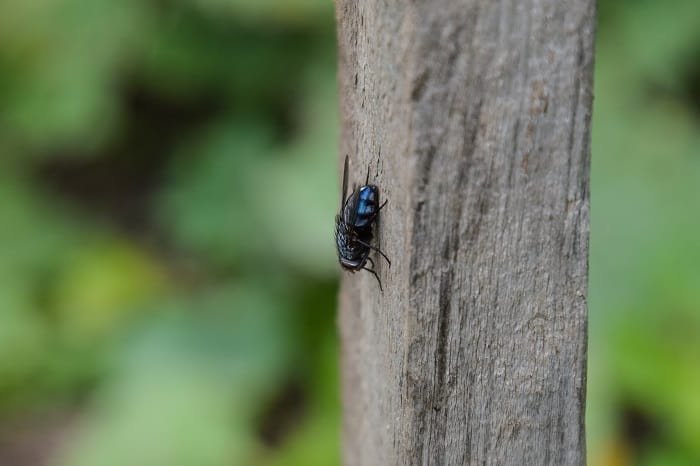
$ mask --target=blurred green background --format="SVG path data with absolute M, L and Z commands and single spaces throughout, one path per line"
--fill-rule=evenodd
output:
M 340 420 L 335 315 L 338 272 L 331 238 L 337 191 L 336 155 L 338 132 L 334 14 L 331 0 L 8 0 L 0 13 L 0 466 L 108 466 L 338 465 Z M 593 134 L 588 433 L 590 465 L 700 465 L 700 4 L 695 0 L 605 0 L 600 3 Z

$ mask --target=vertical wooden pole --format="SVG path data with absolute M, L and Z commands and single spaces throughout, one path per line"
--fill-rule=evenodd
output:
M 594 0 L 413 0 L 337 0 L 342 126 L 341 158 L 350 154 L 352 182 L 363 181 L 367 169 L 389 203 L 380 219 L 378 242 L 392 260 L 392 268 L 375 259 L 385 289 L 382 294 L 371 274 L 344 275 L 341 296 L 342 369 L 344 413 L 344 462 L 347 466 L 504 464 L 521 465 L 581 465 L 585 463 L 584 431 L 590 132 L 595 5 Z

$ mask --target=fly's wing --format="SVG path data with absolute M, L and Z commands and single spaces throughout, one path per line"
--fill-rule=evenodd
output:
M 344 163 L 343 179 L 342 184 L 342 192 L 341 205 L 340 209 L 342 212 L 346 203 L 347 189 L 348 173 L 349 157 L 346 155 Z
M 342 219 L 346 224 L 351 225 L 355 222 L 357 213 L 356 208 L 359 197 L 359 190 L 355 184 L 349 198 L 347 196 L 347 191 L 349 158 L 346 154 L 344 165 L 342 190 L 341 211 Z
M 343 209 L 343 213 L 344 221 L 349 225 L 354 225 L 356 221 L 357 215 L 357 207 L 359 200 L 360 190 L 355 184 L 353 187 L 353 191 L 350 196 L 347 200 Z

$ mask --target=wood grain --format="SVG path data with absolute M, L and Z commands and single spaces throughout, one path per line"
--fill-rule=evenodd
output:
M 450 0 L 422 1 L 338 0 L 339 80 L 343 127 L 339 160 L 349 153 L 351 162 L 350 183 L 363 181 L 367 170 L 388 203 L 378 226 L 378 243 L 392 260 L 392 268 L 375 259 L 384 294 L 369 273 L 345 274 L 341 294 L 341 312 L 344 464 L 349 466 L 505 464 L 510 465 L 580 465 L 585 463 L 586 307 L 589 215 L 589 149 L 595 9 L 594 0 Z

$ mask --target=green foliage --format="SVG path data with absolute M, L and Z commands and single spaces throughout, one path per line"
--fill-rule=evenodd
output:
M 613 444 L 625 444 L 631 464 L 700 464 L 700 406 L 697 395 L 700 391 L 700 303 L 700 250 L 697 246 L 700 217 L 695 215 L 700 197 L 700 144 L 697 58 L 700 51 L 700 10 L 693 0 L 676 0 L 672 2 L 603 2 L 598 38 L 592 148 L 593 153 L 590 282 L 590 312 L 588 426 L 591 464 L 606 464 L 605 451 Z
M 332 239 L 332 220 L 337 201 L 336 159 L 338 127 L 332 2 L 317 0 L 152 0 L 9 0 L 0 14 L 0 383 L 0 459 L 11 457 L 16 465 L 36 464 L 31 452 L 46 441 L 40 428 L 30 442 L 13 442 L 11 425 L 17 419 L 41 419 L 48 412 L 62 413 L 54 435 L 62 434 L 59 446 L 48 450 L 46 463 L 58 466 L 259 464 L 267 466 L 339 464 L 340 417 L 335 318 L 336 267 Z M 601 1 L 596 74 L 593 144 L 588 425 L 591 464 L 700 465 L 700 346 L 700 250 L 697 246 L 700 163 L 700 67 L 700 13 L 695 0 L 645 1 Z
M 336 191 L 334 171 L 337 134 L 332 3 L 313 1 L 290 2 L 281 9 L 271 2 L 168 2 L 65 0 L 54 2 L 9 2 L 0 19 L 0 178 L 0 357 L 0 423 L 59 410 L 78 421 L 56 427 L 67 432 L 61 445 L 49 453 L 49 465 L 106 465 L 333 464 L 338 462 L 339 416 L 334 319 L 335 271 L 331 237 Z M 289 410 L 299 421 L 282 430 L 274 445 L 264 441 L 262 430 L 276 431 Z M 294 383 L 302 394 L 292 406 L 274 408 Z M 29 465 L 32 452 L 19 450 L 11 455 Z

